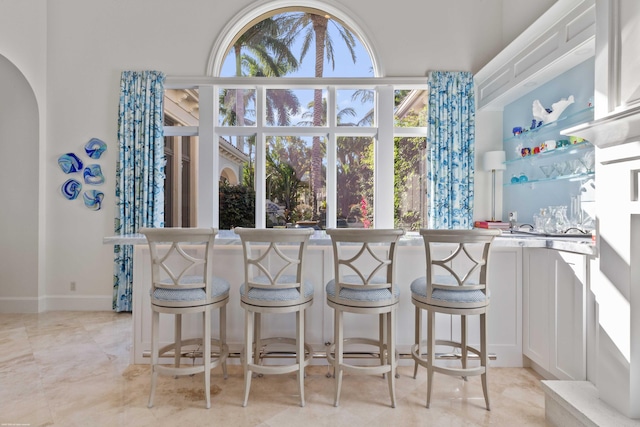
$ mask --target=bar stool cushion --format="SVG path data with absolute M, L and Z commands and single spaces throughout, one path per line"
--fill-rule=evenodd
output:
M 485 294 L 480 290 L 459 290 L 461 287 L 453 277 L 444 275 L 438 275 L 434 277 L 434 283 L 456 286 L 457 290 L 434 289 L 433 293 L 431 297 L 440 301 L 466 303 L 484 302 L 490 298 L 490 292 L 485 299 Z M 426 276 L 422 276 L 414 280 L 410 286 L 411 292 L 422 297 L 427 297 L 427 289 Z
M 300 297 L 299 291 L 295 288 L 281 289 L 251 288 L 248 293 L 248 298 L 256 300 L 269 301 L 290 301 L 299 299 Z M 314 291 L 313 284 L 305 279 L 302 284 L 303 297 L 306 298 L 313 296 Z M 296 282 L 296 277 L 293 275 L 283 275 L 278 279 L 277 283 L 283 284 Z M 257 276 L 252 279 L 256 283 L 268 285 L 272 282 L 265 276 Z M 241 296 L 243 296 L 245 292 L 245 283 L 242 283 L 239 291 Z
M 174 289 L 156 288 L 152 293 L 152 297 L 157 300 L 170 301 L 191 301 L 206 300 L 207 298 L 205 288 Z M 214 276 L 211 285 L 211 297 L 217 297 L 229 292 L 230 288 L 230 283 L 222 278 Z M 186 276 L 180 279 L 180 283 L 185 284 L 203 283 L 203 279 L 202 276 Z M 166 283 L 169 284 L 174 283 L 167 279 Z
M 340 293 L 339 297 L 348 300 L 364 302 L 376 302 L 393 299 L 391 293 L 388 289 L 368 289 L 363 284 L 362 289 L 343 288 Z M 362 284 L 363 282 L 359 276 L 355 275 L 345 275 L 343 278 L 343 282 L 349 284 Z M 336 296 L 336 290 L 335 279 L 332 279 L 327 283 L 326 288 L 327 295 L 334 297 Z M 376 284 L 386 283 L 386 281 L 382 278 L 374 277 L 369 283 Z M 395 299 L 399 298 L 400 291 L 398 286 L 396 286 L 393 297 Z

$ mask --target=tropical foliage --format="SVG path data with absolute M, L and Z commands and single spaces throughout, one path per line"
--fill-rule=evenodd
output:
M 411 188 L 410 181 L 415 178 L 422 184 L 418 188 L 424 188 L 423 177 L 423 163 L 425 158 L 426 148 L 426 138 L 402 138 L 396 137 L 394 141 L 394 210 L 395 226 L 410 230 L 418 230 L 422 225 L 422 217 L 424 213 L 421 209 L 417 210 L 413 209 L 403 209 L 407 203 L 403 203 L 402 199 L 408 192 L 404 190 Z M 403 117 L 400 124 L 409 127 L 419 126 L 424 122 L 426 113 L 426 106 L 420 115 L 412 112 Z M 420 203 L 418 207 L 423 208 L 425 203 Z M 423 197 L 426 195 L 422 194 L 419 196 Z
M 346 60 L 337 56 L 339 47 L 355 65 L 357 40 L 352 32 L 337 21 L 326 16 L 305 11 L 290 11 L 262 20 L 238 36 L 230 52 L 234 59 L 236 76 L 258 76 L 277 77 L 289 75 L 297 70 L 309 55 L 314 62 L 314 77 L 321 78 L 325 73 L 325 66 L 335 68 L 336 60 Z M 266 198 L 278 204 L 285 211 L 281 219 L 287 222 L 321 218 L 326 208 L 324 190 L 326 186 L 326 138 L 315 136 L 307 138 L 278 136 L 268 138 L 266 150 Z M 374 170 L 374 141 L 371 137 L 338 137 L 337 144 L 337 215 L 348 223 L 372 227 L 374 202 L 373 180 Z M 287 89 L 269 89 L 266 94 L 266 123 L 275 126 L 291 126 L 292 117 L 297 117 L 296 126 L 321 126 L 327 123 L 327 101 L 322 89 L 313 89 L 313 101 L 302 108 L 295 92 Z M 421 170 L 421 159 L 424 154 L 424 138 L 404 139 L 396 138 L 395 143 L 395 174 L 396 196 L 394 201 L 397 223 L 418 227 L 421 213 L 403 209 L 402 194 L 409 178 Z M 255 119 L 255 112 L 246 107 L 255 104 L 256 90 L 228 89 L 219 94 L 223 125 L 243 126 Z M 337 111 L 337 123 L 341 126 L 372 126 L 375 115 L 374 108 L 369 109 L 359 117 L 356 108 L 348 107 Z M 244 167 L 241 188 L 255 189 L 255 169 L 254 164 L 255 140 L 253 136 L 244 138 L 242 145 L 250 160 Z M 351 99 L 352 105 L 372 106 L 375 92 L 370 90 L 355 90 Z M 410 91 L 396 91 L 396 106 Z M 226 188 L 220 192 L 221 198 L 233 195 Z M 418 122 L 414 117 L 407 117 L 408 123 Z M 221 228 L 224 208 L 221 200 Z
M 242 185 L 238 185 L 232 186 L 225 182 L 221 182 L 219 188 L 219 198 L 220 208 L 219 229 L 231 229 L 237 226 L 244 227 L 254 227 L 255 221 L 255 192 L 253 188 Z

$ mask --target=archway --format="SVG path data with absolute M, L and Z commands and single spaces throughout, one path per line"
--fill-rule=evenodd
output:
M 231 185 L 235 185 L 239 184 L 238 178 L 234 172 L 234 171 L 228 168 L 224 168 L 221 172 L 220 177 L 220 179 L 225 181 L 229 184 Z
M 0 170 L 0 198 L 4 207 L 0 212 L 0 232 L 5 250 L 0 258 L 0 296 L 0 312 L 38 312 L 38 218 L 39 196 L 38 137 L 39 121 L 37 101 L 31 86 L 18 68 L 4 56 L 0 55 L 0 145 L 0 156 L 3 160 L 3 166 Z

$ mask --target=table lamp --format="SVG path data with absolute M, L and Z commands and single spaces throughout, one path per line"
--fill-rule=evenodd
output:
M 495 179 L 495 175 L 497 170 L 506 170 L 505 157 L 505 151 L 489 151 L 484 154 L 483 161 L 483 169 L 486 171 L 492 171 L 492 210 L 491 221 L 495 221 L 495 206 L 496 208 L 495 200 L 496 186 Z

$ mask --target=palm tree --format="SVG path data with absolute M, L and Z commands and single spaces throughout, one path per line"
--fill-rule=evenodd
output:
M 268 172 L 267 173 L 267 185 L 270 197 L 277 197 L 280 202 L 284 203 L 285 207 L 285 218 L 286 222 L 291 222 L 293 213 L 299 202 L 299 194 L 305 184 L 298 175 L 295 167 L 288 162 L 281 159 L 275 152 L 267 151 L 266 156 Z
M 279 21 L 271 17 L 261 21 L 243 33 L 233 45 L 236 67 L 236 77 L 242 77 L 244 67 L 249 71 L 248 75 L 255 76 L 268 76 L 278 77 L 297 70 L 299 63 L 290 50 L 290 40 L 285 38 L 281 37 L 281 25 Z M 238 89 L 236 93 L 236 123 L 239 127 L 244 125 L 244 90 Z M 260 70 L 260 75 L 257 70 Z
M 282 76 L 294 71 L 298 68 L 299 62 L 291 52 L 286 40 L 280 36 L 280 24 L 272 17 L 259 22 L 240 36 L 233 46 L 235 57 L 235 76 Z M 276 123 L 275 115 L 279 126 L 288 126 L 291 115 L 297 114 L 299 110 L 299 102 L 293 91 L 268 91 L 267 104 L 268 108 L 267 121 L 270 125 Z M 224 115 L 223 124 L 230 125 L 244 126 L 246 114 L 244 108 L 246 102 L 256 95 L 254 91 L 246 92 L 238 88 L 237 90 L 225 90 L 221 97 L 221 109 Z M 243 180 L 244 184 L 253 188 L 253 166 L 250 161 L 243 174 Z M 255 142 L 251 136 L 248 140 L 250 160 Z
M 344 126 L 359 126 L 362 121 L 362 119 L 356 123 L 346 120 L 350 117 L 356 117 L 357 114 L 354 108 L 350 107 L 346 107 L 337 111 L 336 115 L 337 117 L 337 124 Z M 305 120 L 299 120 L 297 125 L 304 126 L 313 126 L 313 120 L 315 116 L 314 105 L 315 101 L 311 101 L 307 106 L 310 109 L 301 115 L 301 119 L 307 119 Z M 322 100 L 322 122 L 326 122 L 327 108 L 327 101 L 324 97 Z
M 328 30 L 329 22 L 335 27 L 340 37 L 344 42 L 354 63 L 356 63 L 355 47 L 356 43 L 354 35 L 350 31 L 334 20 L 330 20 L 327 16 L 307 12 L 289 13 L 282 16 L 280 22 L 288 40 L 292 41 L 297 39 L 299 35 L 303 33 L 300 62 L 304 59 L 314 41 L 315 51 L 315 78 L 323 78 L 324 70 L 324 58 L 335 69 L 335 46 L 331 34 Z M 316 213 L 318 206 L 317 194 L 322 184 L 322 151 L 320 137 L 313 137 L 312 154 L 311 182 L 313 194 L 313 208 Z M 314 89 L 314 98 L 313 126 L 322 126 L 323 112 L 321 108 L 322 104 L 322 89 Z

